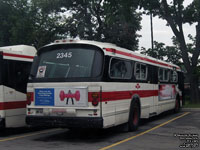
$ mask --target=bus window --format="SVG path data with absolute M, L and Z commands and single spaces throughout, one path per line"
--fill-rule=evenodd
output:
M 15 64 L 15 71 L 16 81 L 15 79 L 16 85 L 16 90 L 22 92 L 22 93 L 26 93 L 26 89 L 27 85 L 26 85 L 28 81 L 28 77 L 30 72 L 31 66 L 31 62 L 16 61 Z
M 131 79 L 132 73 L 132 63 L 130 61 L 114 58 L 111 59 L 110 68 L 110 76 L 111 78 L 126 79 Z
M 96 60 L 100 61 L 97 57 L 102 57 L 96 50 L 83 48 L 57 48 L 50 51 L 47 51 L 40 54 L 39 57 L 40 60 L 39 65 L 37 69 L 37 73 L 36 78 L 69 78 L 90 77 L 95 77 L 101 74 L 101 68 L 100 66 L 97 71 L 96 66 L 93 70 L 93 68 Z M 95 68 L 95 73 L 92 72 Z
M 11 60 L 7 60 L 5 59 L 3 63 L 3 79 L 4 85 L 14 89 L 17 91 L 24 93 L 26 93 L 26 89 L 27 85 L 26 85 L 28 81 L 28 77 L 30 72 L 31 64 L 31 62 L 19 61 Z
M 146 80 L 147 78 L 147 66 L 145 64 L 137 63 L 136 62 L 135 69 L 135 78 L 138 80 Z
M 3 85 L 4 85 L 11 88 L 15 89 L 16 88 L 16 84 L 15 79 L 16 81 L 15 72 L 15 65 L 16 61 L 12 60 L 6 60 L 6 58 L 3 62 Z
M 171 82 L 177 82 L 178 80 L 178 75 L 176 71 L 171 71 L 171 76 L 170 74 L 171 80 Z
M 159 68 L 158 73 L 158 77 L 159 81 L 164 82 L 168 82 L 169 80 L 169 70 L 161 68 Z

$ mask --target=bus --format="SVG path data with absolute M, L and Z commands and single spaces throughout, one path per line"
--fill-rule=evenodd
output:
M 26 113 L 26 92 L 28 79 L 33 59 L 36 52 L 36 50 L 34 47 L 25 45 L 16 45 L 12 46 L 0 47 L 0 128 L 2 129 L 6 127 L 6 128 L 15 127 L 21 127 L 26 125 L 25 121 Z
M 48 126 L 74 128 L 107 128 L 123 124 L 128 125 L 129 132 L 137 129 L 141 118 L 148 118 L 159 114 L 165 111 L 172 109 L 177 112 L 182 105 L 183 75 L 180 68 L 176 65 L 162 61 L 119 47 L 113 44 L 101 42 L 82 40 L 56 40 L 55 42 L 45 46 L 38 50 L 37 55 L 34 59 L 30 79 L 28 83 L 27 91 L 28 97 L 27 114 L 26 121 L 28 125 L 37 126 Z

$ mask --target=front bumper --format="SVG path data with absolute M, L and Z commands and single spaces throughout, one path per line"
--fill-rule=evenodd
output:
M 44 116 L 27 116 L 26 118 L 26 122 L 28 125 L 35 126 L 42 126 L 55 127 L 59 127 L 76 128 L 103 128 L 103 118 L 101 117 L 62 117 Z

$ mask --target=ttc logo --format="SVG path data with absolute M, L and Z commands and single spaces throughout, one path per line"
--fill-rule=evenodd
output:
M 134 87 L 137 89 L 139 89 L 141 87 L 139 83 L 136 83 L 138 84 Z
M 62 90 L 62 92 L 61 90 L 59 96 L 60 94 L 60 100 L 63 101 L 64 101 L 65 98 L 67 98 L 66 104 L 68 104 L 69 99 L 71 99 L 72 103 L 73 106 L 74 104 L 74 99 L 73 99 L 74 97 L 76 101 L 79 101 L 80 99 L 80 91 L 77 91 L 73 94 L 70 89 L 67 94 Z

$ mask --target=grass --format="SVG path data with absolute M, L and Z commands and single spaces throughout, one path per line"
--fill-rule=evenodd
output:
M 185 105 L 184 103 L 183 108 L 200 108 L 200 103 L 195 104 L 190 102 L 191 101 L 185 101 Z

